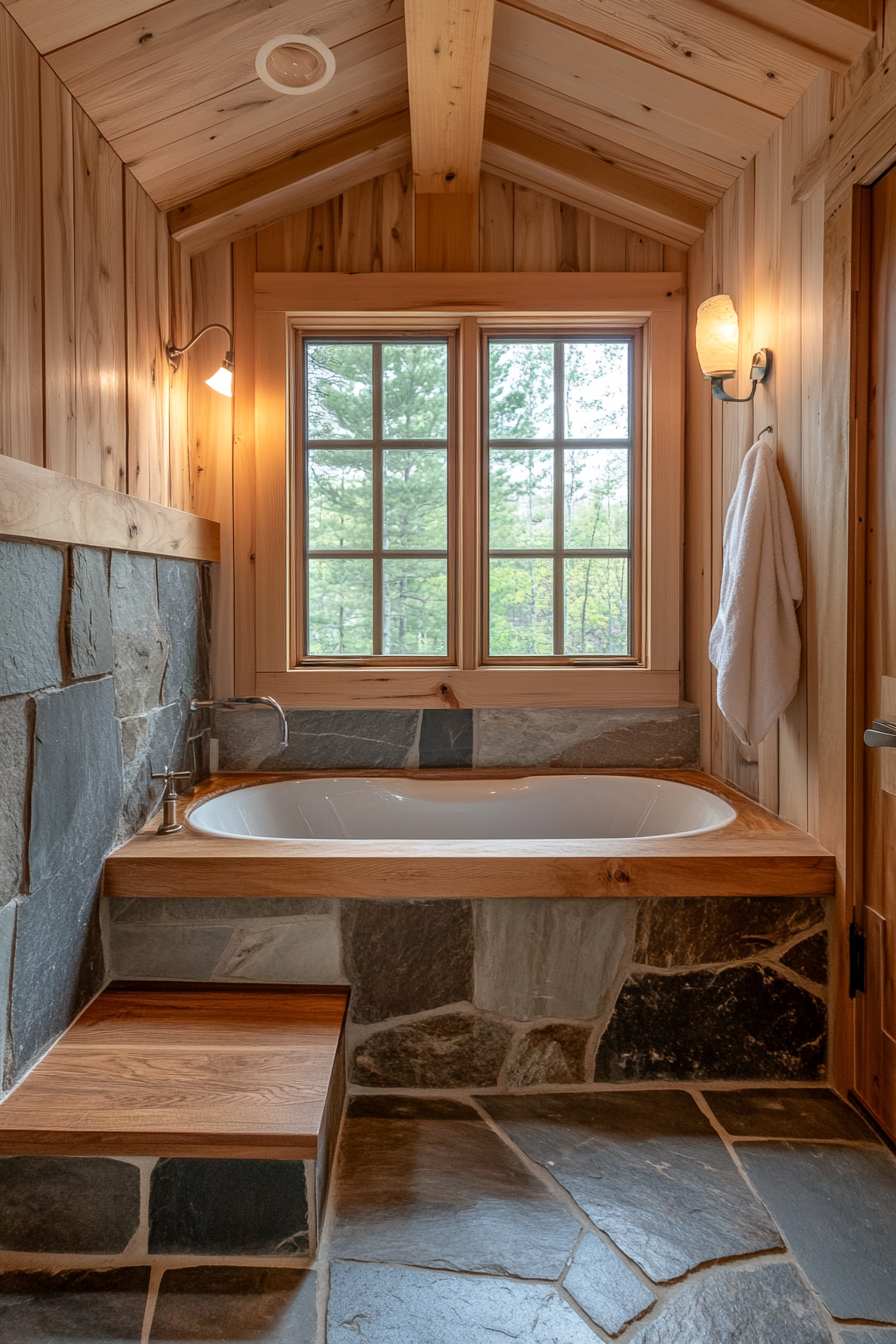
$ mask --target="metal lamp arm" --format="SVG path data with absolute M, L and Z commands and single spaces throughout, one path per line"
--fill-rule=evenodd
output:
M 230 329 L 222 323 L 213 322 L 204 327 L 183 347 L 177 347 L 172 343 L 166 344 L 166 352 L 169 362 L 174 370 L 177 370 L 182 354 L 188 352 L 205 333 L 213 329 L 223 330 L 228 336 L 229 345 L 226 357 L 232 360 L 233 350 L 233 335 Z

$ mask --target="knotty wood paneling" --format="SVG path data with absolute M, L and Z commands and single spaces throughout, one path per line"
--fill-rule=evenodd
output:
M 0 9 L 0 380 L 4 386 L 0 403 L 0 452 L 42 466 L 44 458 L 42 399 L 42 292 L 39 56 L 5 11 Z
M 170 328 L 167 226 L 161 235 L 159 212 L 131 173 L 125 169 L 124 184 L 126 253 L 127 372 L 127 438 L 128 494 L 155 500 L 170 499 L 168 411 L 168 369 L 164 346 Z
M 43 266 L 44 304 L 53 317 L 44 324 L 44 362 L 45 466 L 71 476 L 77 475 L 77 360 L 75 290 L 74 188 L 73 177 L 73 117 L 71 96 L 45 62 L 40 62 L 43 223 Z
M 686 580 L 686 693 L 704 710 L 704 762 L 716 774 L 796 824 L 807 828 L 817 809 L 810 805 L 810 768 L 818 726 L 809 721 L 810 690 L 816 673 L 813 608 L 810 596 L 817 557 L 806 535 L 815 507 L 814 489 L 821 446 L 819 441 L 821 200 L 818 195 L 802 203 L 791 204 L 793 176 L 828 122 L 831 76 L 822 74 L 710 214 L 704 239 L 691 251 L 689 325 L 692 332 L 698 304 L 712 293 L 729 292 L 737 308 L 740 326 L 739 380 L 728 390 L 745 396 L 751 354 L 762 345 L 773 350 L 772 372 L 750 405 L 734 406 L 714 402 L 694 360 L 689 361 Z M 804 641 L 803 673 L 798 693 L 777 727 L 756 750 L 741 746 L 715 704 L 715 677 L 705 662 L 709 628 L 718 606 L 724 520 L 746 451 L 768 424 L 790 500 L 800 546 L 807 595 L 799 614 Z
M 188 379 L 189 437 L 191 492 L 191 511 L 220 523 L 222 564 L 212 572 L 212 677 L 216 696 L 232 695 L 233 653 L 233 401 L 207 387 L 205 380 L 217 370 L 227 349 L 227 335 L 215 329 L 204 336 L 184 359 L 176 378 Z M 196 332 L 211 322 L 219 322 L 232 329 L 232 272 L 231 247 L 227 244 L 192 258 L 192 318 Z M 250 359 L 250 352 L 244 347 L 234 358 Z
M 179 247 L 169 241 L 166 219 L 4 8 L 0 11 L 0 454 L 84 482 L 182 510 L 190 510 L 188 380 L 181 379 L 171 404 L 165 345 L 173 334 L 183 343 L 192 335 L 192 297 L 189 261 L 183 266 Z M 202 467 L 206 469 L 218 446 L 204 433 Z M 86 527 L 103 512 L 90 505 L 82 520 Z M 229 427 L 222 434 L 229 465 Z M 77 540 L 89 544 L 90 536 L 79 530 Z
M 686 271 L 686 253 L 604 220 L 550 196 L 483 171 L 480 178 L 478 269 L 485 271 Z M 327 272 L 414 271 L 414 229 L 415 201 L 410 167 L 385 174 L 316 207 L 292 214 L 256 233 L 258 271 Z
M 127 490 L 127 392 L 123 187 L 123 164 L 76 103 L 74 107 L 75 269 L 76 332 L 78 372 L 77 428 L 77 477 L 109 488 Z

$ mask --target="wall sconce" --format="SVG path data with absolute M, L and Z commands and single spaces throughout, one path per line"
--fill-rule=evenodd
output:
M 765 380 L 770 368 L 771 352 L 764 348 L 753 355 L 750 377 L 752 384 L 750 396 L 742 398 L 731 397 L 724 389 L 724 381 L 735 377 L 738 352 L 738 318 L 731 299 L 728 295 L 715 295 L 701 304 L 697 313 L 696 338 L 697 352 L 704 378 L 711 381 L 713 398 L 730 402 L 750 402 L 755 395 L 757 384 Z
M 211 323 L 202 329 L 191 339 L 185 347 L 179 348 L 170 343 L 165 346 L 169 363 L 175 372 L 178 368 L 182 354 L 187 352 L 208 330 L 217 329 L 225 331 L 228 336 L 228 348 L 221 365 L 211 377 L 205 380 L 207 385 L 222 395 L 232 398 L 233 372 L 234 368 L 233 337 L 229 328 L 220 323 Z

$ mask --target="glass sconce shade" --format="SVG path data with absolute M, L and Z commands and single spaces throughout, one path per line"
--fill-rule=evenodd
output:
M 206 380 L 206 385 L 224 396 L 233 397 L 233 364 L 232 357 L 229 351 L 222 364 L 214 374 Z
M 738 345 L 738 318 L 731 299 L 728 295 L 715 295 L 701 304 L 697 311 L 696 342 L 698 358 L 705 379 L 733 379 L 737 367 Z

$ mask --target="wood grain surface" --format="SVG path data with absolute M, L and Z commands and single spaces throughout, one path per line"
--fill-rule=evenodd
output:
M 431 840 L 328 841 L 260 840 L 211 837 L 186 826 L 178 834 L 158 836 L 156 818 L 105 862 L 104 894 L 109 897 L 329 896 L 350 898 L 651 897 L 832 894 L 834 886 L 834 858 L 809 835 L 782 821 L 729 788 L 696 772 L 531 770 L 464 771 L 464 779 L 511 779 L 546 774 L 621 774 L 673 779 L 706 789 L 730 802 L 738 818 L 722 831 L 687 837 L 622 839 L 436 842 Z M 204 784 L 182 805 L 186 815 L 208 798 L 233 789 L 282 780 L 344 776 L 456 780 L 458 772 L 426 771 L 411 772 L 355 771 L 289 773 L 281 775 L 219 775 Z
M 220 559 L 220 529 L 218 523 L 64 475 L 0 455 L 0 536 L 103 547 L 178 558 L 216 561 Z
M 107 1154 L 315 1159 L 349 994 L 343 987 L 175 985 L 126 983 L 109 987 L 94 1000 L 47 1055 L 0 1106 L 0 1153 Z

